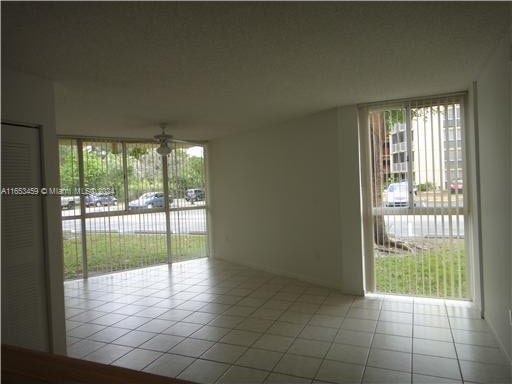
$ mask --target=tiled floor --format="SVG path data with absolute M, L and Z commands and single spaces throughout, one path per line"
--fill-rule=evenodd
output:
M 91 278 L 87 281 L 70 281 L 65 283 L 68 350 L 69 356 L 205 383 L 482 383 L 511 383 L 510 367 L 485 323 L 468 303 L 388 296 L 354 297 L 341 294 L 334 290 L 218 261 L 203 259 L 172 266 L 161 266 Z

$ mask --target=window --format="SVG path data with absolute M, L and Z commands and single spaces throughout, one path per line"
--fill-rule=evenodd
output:
M 204 147 L 192 144 L 172 143 L 172 153 L 165 159 L 156 153 L 157 143 L 116 140 L 61 138 L 59 142 L 61 185 L 65 193 L 61 198 L 65 278 L 73 278 L 164 263 L 171 261 L 179 261 L 208 256 L 207 206 L 204 198 L 192 204 L 187 200 L 186 191 L 191 188 L 205 188 L 205 166 Z
M 461 141 L 463 128 L 460 118 L 463 98 L 456 96 L 447 98 L 390 103 L 361 111 L 360 120 L 368 122 L 360 136 L 369 138 L 363 153 L 370 153 L 370 162 L 366 168 L 371 185 L 363 187 L 366 202 L 371 202 L 371 208 L 363 215 L 365 222 L 366 279 L 368 290 L 376 292 L 450 298 L 471 298 L 470 274 L 464 228 L 467 213 L 465 206 L 463 182 L 464 170 L 463 166 L 464 148 Z M 390 127 L 398 124 L 404 127 L 396 141 L 406 143 L 401 152 L 396 144 L 389 172 L 380 166 L 382 154 L 373 149 L 382 148 L 382 140 L 394 140 L 395 134 L 382 136 L 381 132 L 390 132 Z M 454 124 L 450 129 L 445 123 L 451 119 Z

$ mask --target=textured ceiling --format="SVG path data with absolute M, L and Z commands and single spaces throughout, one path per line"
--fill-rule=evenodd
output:
M 211 139 L 235 132 L 289 119 L 340 105 L 461 90 L 466 88 L 509 27 L 510 3 L 313 3 L 270 3 L 80 2 L 18 3 L 2 2 L 2 66 L 41 76 L 56 81 L 57 123 L 58 132 L 107 136 L 149 137 L 158 132 L 157 125 L 159 121 L 169 121 L 176 136 L 195 139 Z

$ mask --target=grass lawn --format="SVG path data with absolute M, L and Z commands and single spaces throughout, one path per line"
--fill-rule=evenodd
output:
M 167 262 L 166 243 L 166 236 L 162 234 L 122 234 L 116 233 L 108 234 L 94 234 L 88 233 L 87 238 L 88 268 L 90 275 L 150 266 Z M 172 252 L 174 261 L 184 261 L 207 256 L 207 235 L 171 235 Z M 64 259 L 65 279 L 80 277 L 82 273 L 82 259 L 81 252 L 82 246 L 81 237 L 64 238 Z
M 436 248 L 416 253 L 389 254 L 381 253 L 375 259 L 376 283 L 378 292 L 410 295 L 427 296 L 445 298 L 469 298 L 467 260 L 463 245 L 457 243 L 455 247 L 450 248 L 446 245 Z
M 409 295 L 428 296 L 446 298 L 469 298 L 467 271 L 467 262 L 463 243 L 454 243 L 451 249 L 445 244 L 413 254 L 409 253 L 378 253 L 375 259 L 376 283 L 378 292 Z M 162 234 L 87 234 L 88 266 L 90 275 L 150 266 L 167 262 L 166 247 L 166 237 Z M 174 261 L 183 261 L 207 256 L 207 235 L 172 235 L 172 252 Z M 65 279 L 81 277 L 82 272 L 81 247 L 81 237 L 64 238 L 64 257 Z

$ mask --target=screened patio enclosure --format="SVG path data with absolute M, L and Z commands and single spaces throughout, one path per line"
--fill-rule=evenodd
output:
M 68 138 L 62 137 L 59 141 L 62 223 L 65 279 L 84 278 L 93 275 L 194 259 L 208 256 L 208 239 L 205 170 L 205 148 L 201 145 L 177 142 L 171 143 L 172 151 L 168 156 L 160 156 L 156 151 L 158 144 L 153 142 L 108 139 Z

